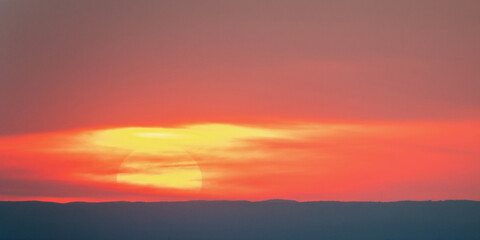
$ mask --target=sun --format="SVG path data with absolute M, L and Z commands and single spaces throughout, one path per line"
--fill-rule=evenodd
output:
M 92 141 L 97 145 L 126 149 L 132 152 L 123 160 L 115 179 L 119 184 L 138 185 L 148 186 L 158 188 L 180 189 L 187 190 L 200 190 L 202 187 L 202 173 L 197 163 L 189 153 L 182 147 L 180 143 L 189 141 L 193 137 L 189 133 L 181 130 L 161 128 L 117 128 L 96 132 Z
M 168 156 L 160 152 L 149 152 L 135 151 L 125 158 L 116 176 L 116 183 L 142 185 L 146 185 L 158 188 L 171 188 L 178 189 L 199 190 L 202 186 L 202 173 L 196 161 L 186 152 L 179 149 L 176 152 L 172 151 L 168 153 Z

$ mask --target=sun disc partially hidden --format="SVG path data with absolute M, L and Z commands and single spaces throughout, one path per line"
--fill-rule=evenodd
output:
M 149 186 L 159 188 L 169 188 L 191 190 L 197 190 L 202 188 L 202 174 L 197 163 L 179 144 L 184 141 L 188 141 L 191 136 L 183 130 L 176 129 L 156 128 L 118 128 L 116 129 L 110 129 L 97 132 L 92 140 L 97 145 L 125 149 L 132 152 L 123 161 L 116 176 L 116 183 Z
M 172 188 L 190 190 L 199 190 L 202 186 L 202 174 L 196 162 L 186 153 L 180 150 L 174 153 L 176 154 L 171 153 L 167 156 L 158 153 L 138 152 L 134 152 L 131 154 L 124 160 L 116 177 L 117 183 L 127 184 L 144 185 L 160 188 Z

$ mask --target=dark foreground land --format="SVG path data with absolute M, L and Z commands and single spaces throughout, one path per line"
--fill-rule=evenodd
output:
M 412 202 L 373 203 L 369 202 L 301 202 L 274 200 L 261 202 L 233 201 L 205 201 L 142 203 L 119 202 L 97 203 L 71 203 L 63 204 L 44 202 L 0 202 L 0 239 L 116 239 L 163 239 L 169 240 L 183 239 L 225 240 L 272 239 L 292 239 L 296 240 L 313 239 L 420 239 L 480 239 L 480 202 L 468 201 Z

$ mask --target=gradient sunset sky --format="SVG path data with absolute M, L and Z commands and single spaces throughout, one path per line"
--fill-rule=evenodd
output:
M 236 199 L 257 200 L 278 198 L 305 201 L 320 200 L 371 201 L 467 199 L 480 200 L 480 16 L 480 1 L 455 0 L 385 1 L 356 0 L 306 1 L 250 1 L 124 1 L 0 0 L 0 200 L 97 201 L 139 201 Z

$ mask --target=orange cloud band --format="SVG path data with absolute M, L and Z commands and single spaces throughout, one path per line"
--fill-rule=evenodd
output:
M 0 138 L 0 199 L 5 200 L 29 199 L 63 201 L 81 200 L 92 201 L 119 200 L 140 200 L 145 201 L 207 199 L 243 199 L 256 200 L 274 198 L 283 198 L 301 200 L 365 200 L 374 201 L 442 199 L 480 199 L 480 192 L 476 187 L 480 182 L 479 142 L 475 139 L 480 135 L 479 123 L 473 122 L 427 123 L 338 124 L 306 123 L 248 125 L 224 124 L 195 124 L 171 127 L 132 127 L 86 130 L 6 137 Z

